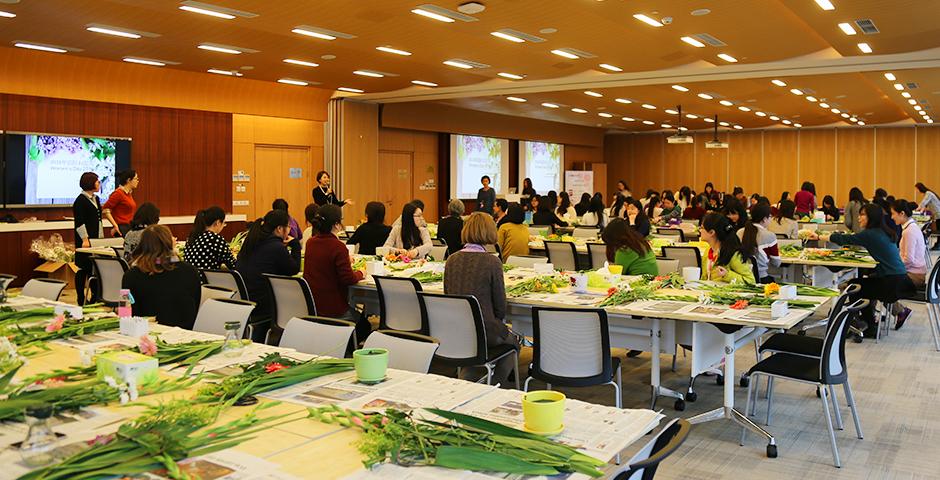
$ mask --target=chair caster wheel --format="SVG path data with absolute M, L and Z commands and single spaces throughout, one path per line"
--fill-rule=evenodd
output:
M 797 335 L 801 336 L 805 336 L 806 335 L 806 331 L 804 330 L 799 330 L 797 333 Z
M 674 410 L 679 411 L 684 411 L 686 407 L 686 403 L 685 401 L 681 399 L 677 399 L 674 404 Z
M 688 392 L 685 397 L 685 401 L 686 400 L 693 403 L 697 401 L 697 393 L 695 392 Z
M 855 343 L 859 344 L 863 342 L 863 337 L 857 334 L 854 334 L 852 337 L 852 341 Z
M 724 376 L 720 374 L 719 373 L 716 377 L 716 384 L 720 386 L 724 385 Z
M 778 456 L 777 446 L 775 445 L 767 445 L 766 450 L 766 456 L 769 458 L 777 458 Z
M 742 375 L 742 376 L 739 381 L 740 388 L 741 387 L 746 388 L 748 387 L 750 382 L 749 377 L 745 376 Z
M 821 396 L 819 387 L 816 387 L 816 389 L 815 393 L 817 397 L 818 398 L 822 397 Z

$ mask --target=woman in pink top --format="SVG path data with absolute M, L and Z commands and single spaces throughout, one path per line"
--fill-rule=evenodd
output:
M 797 192 L 794 197 L 794 201 L 796 205 L 796 214 L 801 217 L 810 215 L 814 211 L 816 206 L 815 197 L 816 196 L 814 184 L 805 180 L 801 187 L 801 191 Z
M 890 209 L 892 218 L 901 229 L 899 248 L 901 258 L 907 271 L 907 275 L 903 279 L 898 291 L 905 293 L 912 293 L 925 285 L 927 271 L 926 258 L 926 246 L 923 234 L 916 222 L 911 218 L 914 205 L 905 200 L 899 199 L 892 203 Z M 899 329 L 910 315 L 911 310 L 896 301 L 894 312 L 897 319 L 895 329 Z

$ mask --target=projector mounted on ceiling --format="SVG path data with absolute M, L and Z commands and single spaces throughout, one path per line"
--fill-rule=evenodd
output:
M 682 112 L 681 105 L 677 105 L 677 110 L 678 120 L 677 131 L 674 135 L 667 137 L 667 144 L 694 144 L 694 139 L 692 136 L 684 134 L 681 124 L 682 120 Z
M 728 149 L 729 144 L 725 142 L 721 142 L 718 137 L 718 127 L 719 123 L 717 114 L 714 118 L 714 135 L 713 139 L 705 143 L 706 148 L 711 149 Z

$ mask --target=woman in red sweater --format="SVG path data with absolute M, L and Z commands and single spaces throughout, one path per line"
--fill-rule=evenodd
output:
M 356 332 L 359 341 L 363 341 L 372 328 L 366 318 L 348 304 L 348 287 L 364 279 L 364 271 L 352 271 L 349 253 L 345 244 L 338 239 L 337 234 L 343 231 L 342 210 L 337 205 L 327 204 L 319 208 L 314 218 L 313 228 L 314 234 L 306 243 L 303 276 L 310 286 L 314 298 L 317 314 L 322 316 L 347 320 L 357 323 Z
M 814 183 L 808 181 L 804 181 L 801 187 L 801 191 L 797 192 L 794 197 L 794 201 L 796 205 L 796 213 L 798 217 L 807 216 L 811 216 L 816 208 L 816 203 L 815 199 L 816 195 Z
M 116 179 L 118 187 L 111 193 L 108 199 L 102 207 L 102 215 L 112 223 L 112 236 L 116 237 L 125 235 L 130 230 L 133 217 L 138 205 L 131 194 L 139 186 L 139 177 L 134 169 L 130 169 L 118 173 Z

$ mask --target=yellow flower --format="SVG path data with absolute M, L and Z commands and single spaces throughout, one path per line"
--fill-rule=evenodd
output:
M 766 284 L 764 287 L 764 295 L 767 296 L 771 296 L 771 295 L 779 292 L 780 288 L 779 284 L 773 283 L 769 283 L 771 284 Z

